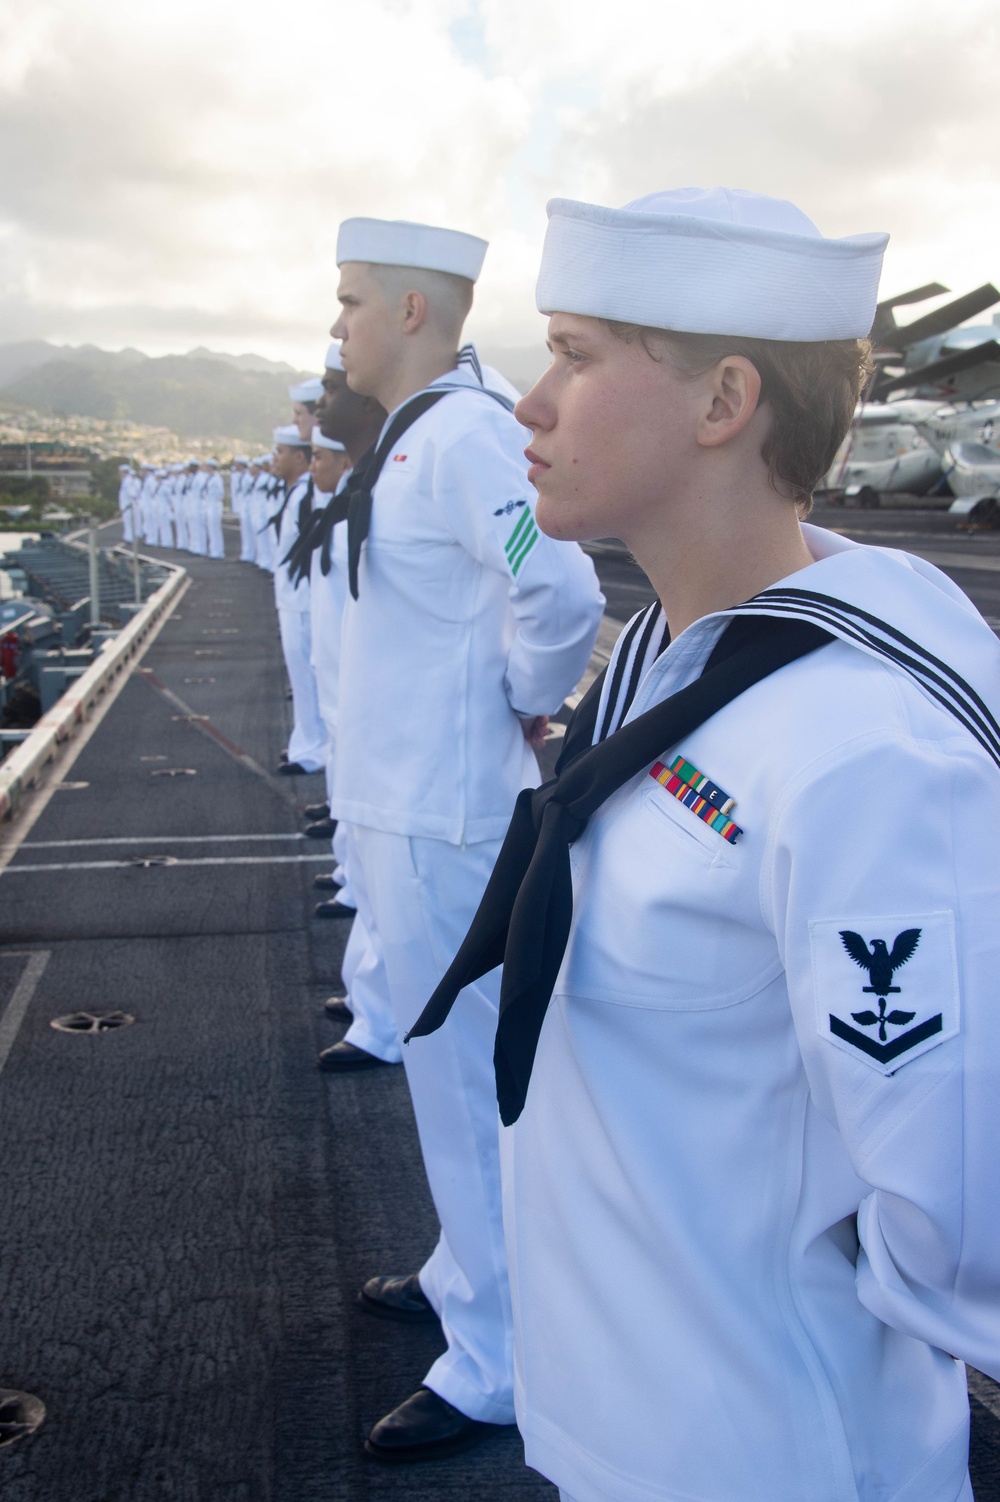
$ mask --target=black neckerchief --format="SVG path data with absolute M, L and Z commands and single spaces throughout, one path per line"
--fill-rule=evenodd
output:
M 479 391 L 493 399 L 509 411 L 513 411 L 513 401 L 483 385 L 483 374 L 473 346 L 467 345 L 458 352 L 455 369 L 469 364 L 479 383 L 478 387 L 457 383 L 447 384 L 442 376 L 440 383 L 417 394 L 399 408 L 379 442 L 364 455 L 350 475 L 342 493 L 347 507 L 349 588 L 354 599 L 358 599 L 358 569 L 362 544 L 369 535 L 374 488 L 392 448 L 415 421 L 451 391 Z
M 280 536 L 280 530 L 282 519 L 293 494 L 299 483 L 297 479 L 291 487 L 286 486 L 284 481 L 278 481 L 279 486 L 284 489 L 284 495 L 281 506 L 269 519 L 267 524 L 275 527 L 276 537 Z M 310 474 L 307 487 L 307 494 L 311 496 L 313 485 L 312 478 Z
M 358 600 L 358 568 L 362 544 L 369 536 L 373 490 L 391 450 L 414 422 L 447 394 L 445 389 L 429 389 L 419 393 L 404 404 L 390 421 L 381 439 L 366 452 L 352 472 L 339 498 L 344 503 L 348 530 L 348 553 L 349 587 L 354 600 Z
M 348 517 L 346 488 L 332 495 L 326 506 L 318 511 L 313 511 L 305 530 L 300 528 L 299 535 L 290 548 L 283 562 L 287 566 L 291 580 L 295 585 L 310 576 L 312 553 L 320 549 L 320 567 L 325 578 L 330 572 L 334 528 Z
M 431 1033 L 444 1023 L 460 991 L 498 965 L 504 964 L 494 1058 L 500 1116 L 506 1126 L 517 1120 L 524 1104 L 540 1031 L 569 937 L 573 908 L 569 846 L 584 830 L 590 817 L 614 792 L 745 691 L 774 672 L 833 640 L 831 633 L 807 621 L 760 616 L 735 619 L 724 629 L 699 678 L 593 746 L 601 680 L 591 686 L 570 726 L 555 777 L 537 789 L 522 790 L 495 867 L 475 917 L 456 958 L 405 1040 Z

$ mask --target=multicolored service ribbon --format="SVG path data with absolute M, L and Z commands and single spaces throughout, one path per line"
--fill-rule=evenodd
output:
M 650 775 L 675 797 L 730 843 L 735 843 L 743 831 L 728 815 L 735 805 L 735 801 L 682 756 L 677 756 L 668 769 L 662 762 L 656 762 L 650 771 Z

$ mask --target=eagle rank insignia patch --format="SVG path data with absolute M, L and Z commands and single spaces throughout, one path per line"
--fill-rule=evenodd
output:
M 943 912 L 926 915 L 851 917 L 811 921 L 810 932 L 818 1030 L 827 1041 L 887 1076 L 959 1032 L 959 991 L 953 913 Z

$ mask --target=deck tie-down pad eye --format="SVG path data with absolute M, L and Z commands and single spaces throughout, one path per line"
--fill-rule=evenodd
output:
M 33 1394 L 12 1389 L 0 1388 L 0 1448 L 8 1446 L 33 1433 L 39 1428 L 46 1416 L 45 1404 Z
M 133 1023 L 136 1019 L 132 1015 L 119 1010 L 101 1012 L 81 1011 L 55 1018 L 51 1021 L 50 1026 L 57 1031 L 78 1034 L 101 1034 L 121 1029 Z

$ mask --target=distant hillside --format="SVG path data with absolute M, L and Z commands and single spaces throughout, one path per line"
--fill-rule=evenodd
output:
M 92 345 L 58 346 L 39 339 L 0 345 L 0 398 L 52 417 L 82 417 L 168 428 L 183 439 L 227 437 L 249 444 L 269 444 L 273 426 L 290 419 L 287 385 L 302 374 L 292 367 L 249 353 L 236 356 L 198 348 L 186 354 L 152 358 L 135 349 L 108 352 Z M 542 342 L 533 347 L 480 347 L 484 360 L 497 366 L 520 389 L 526 391 L 549 362 Z
M 23 403 L 46 415 L 90 417 L 166 427 L 183 438 L 207 438 L 223 434 L 252 443 L 268 442 L 275 425 L 290 418 L 287 384 L 297 373 L 290 367 L 252 355 L 230 356 L 199 350 L 186 355 L 150 358 L 134 350 L 107 352 L 88 345 L 78 349 L 46 345 L 44 341 L 30 341 L 0 347 L 0 397 Z

